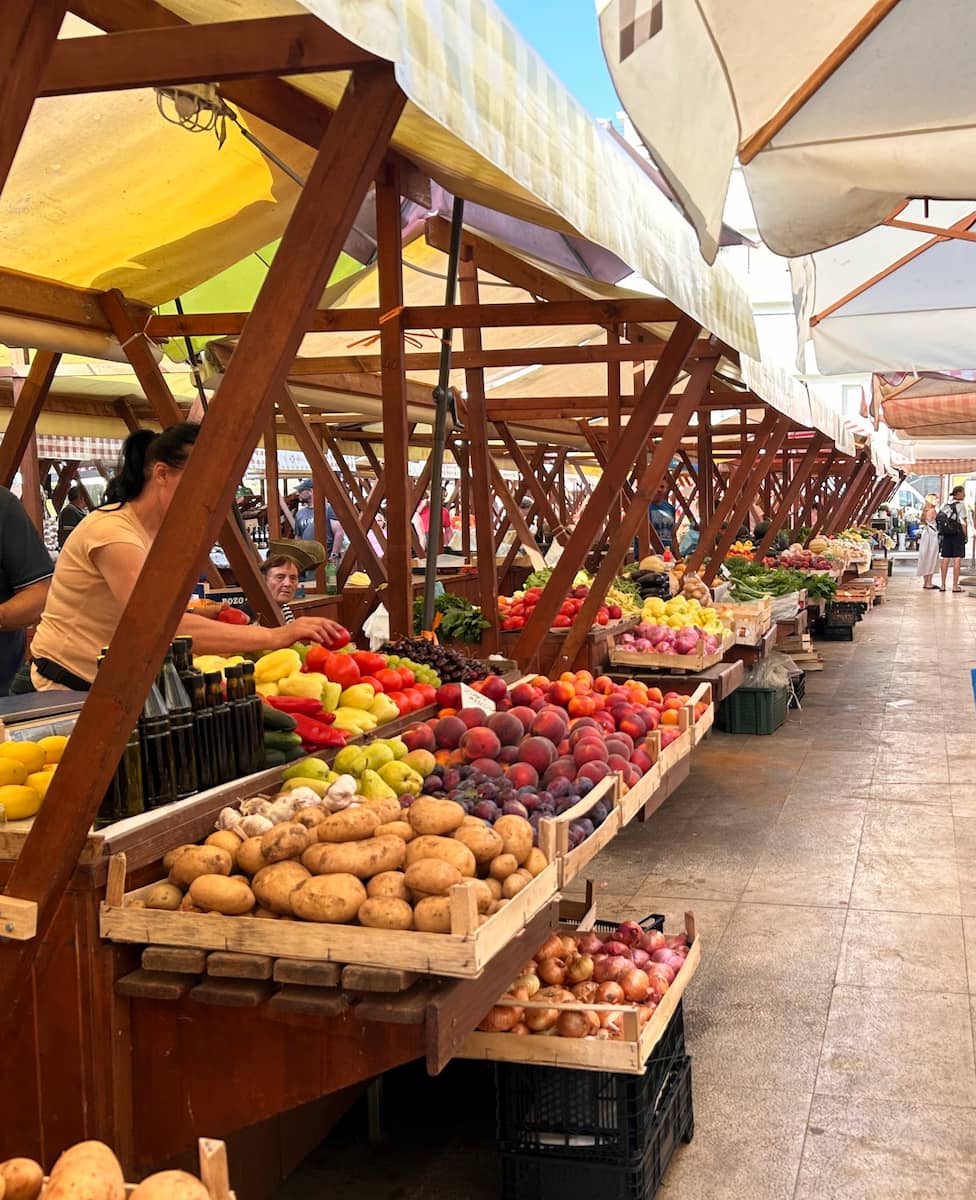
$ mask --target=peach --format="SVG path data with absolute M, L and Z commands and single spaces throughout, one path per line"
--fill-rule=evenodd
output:
M 528 786 L 537 787 L 539 783 L 539 774 L 535 767 L 529 762 L 515 762 L 508 773 L 508 780 L 517 788 Z
M 498 762 L 504 765 L 509 765 L 518 762 L 518 757 L 519 751 L 518 746 L 510 746 L 502 746 L 497 759 Z
M 638 747 L 632 753 L 630 761 L 642 774 L 646 774 L 654 766 L 652 760 L 644 748 Z
M 435 728 L 436 743 L 439 748 L 453 750 L 460 744 L 461 739 L 467 731 L 467 725 L 457 716 L 448 716 L 440 719 Z
M 517 683 L 511 690 L 509 694 L 514 705 L 519 706 L 529 706 L 535 699 L 539 698 L 539 693 L 536 688 L 527 683 Z
M 486 722 L 486 715 L 480 708 L 470 707 L 461 709 L 457 714 L 458 717 L 465 725 L 468 729 L 484 726 Z
M 639 783 L 642 777 L 642 772 L 635 764 L 627 764 L 626 768 L 623 774 L 624 781 L 628 787 L 632 787 Z
M 497 736 L 492 730 L 485 727 L 469 728 L 460 741 L 460 747 L 469 763 L 481 758 L 494 759 L 501 749 L 501 744 Z
M 578 725 L 573 728 L 568 739 L 570 747 L 575 747 L 580 741 L 588 739 L 594 739 L 602 742 L 604 739 L 603 732 L 595 722 L 591 725 L 585 726 Z
M 595 783 L 597 783 L 611 773 L 611 769 L 606 762 L 598 761 L 589 761 L 579 768 L 577 775 L 577 779 L 588 779 Z
M 552 684 L 548 690 L 548 695 L 550 702 L 565 707 L 576 695 L 576 691 L 575 687 L 572 683 L 560 681 Z
M 634 748 L 634 741 L 629 735 L 622 733 L 617 733 L 606 739 L 606 743 L 608 754 L 616 754 L 625 758 L 629 758 Z
M 558 716 L 551 711 L 539 713 L 533 722 L 530 731 L 533 736 L 547 739 L 555 748 L 563 739 L 566 732 L 566 725 Z
M 546 770 L 556 758 L 556 752 L 555 745 L 548 739 L 536 736 L 531 736 L 523 741 L 519 749 L 519 761 L 531 764 L 540 774 Z
M 546 786 L 558 779 L 563 778 L 571 781 L 577 778 L 577 766 L 571 758 L 559 758 L 545 771 L 541 782 Z
M 511 712 L 497 712 L 489 715 L 485 723 L 487 727 L 496 733 L 502 746 L 516 745 L 523 739 L 525 731 L 521 720 Z
M 529 707 L 537 713 L 546 707 L 546 701 L 541 695 L 538 698 L 532 701 Z
M 573 759 L 577 765 L 581 766 L 587 762 L 598 761 L 607 762 L 609 757 L 603 739 L 591 738 L 584 738 L 579 741 L 573 751 Z
M 679 738 L 681 732 L 675 728 L 668 728 L 662 727 L 660 730 L 661 748 L 662 750 Z
M 531 708 L 525 705 L 517 705 L 510 710 L 510 715 L 517 718 L 521 723 L 523 728 L 523 732 L 528 732 L 537 713 Z
M 472 769 L 482 772 L 485 775 L 491 777 L 501 777 L 504 773 L 502 764 L 491 758 L 478 758 L 471 762 Z
M 611 754 L 607 761 L 612 771 L 626 774 L 627 769 L 632 765 L 629 759 L 617 754 Z
M 449 683 L 441 685 L 437 690 L 435 697 L 435 703 L 440 707 L 451 707 L 456 709 L 460 707 L 461 703 L 461 697 L 460 684 L 456 683 Z
M 489 675 L 483 682 L 481 690 L 484 695 L 496 702 L 505 698 L 508 690 L 508 686 L 504 679 L 496 675 Z
M 438 748 L 439 743 L 436 738 L 434 729 L 425 722 L 407 727 L 400 736 L 408 751 L 433 751 Z
M 642 717 L 635 713 L 622 718 L 618 723 L 618 729 L 622 732 L 626 733 L 636 740 L 644 736 L 647 732 L 646 725 Z

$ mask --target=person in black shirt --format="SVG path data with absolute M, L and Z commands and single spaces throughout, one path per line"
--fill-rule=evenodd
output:
M 61 510 L 58 521 L 58 542 L 59 548 L 63 548 L 65 542 L 72 531 L 84 518 L 87 514 L 87 506 L 83 492 L 80 486 L 75 485 L 69 488 L 67 495 L 68 502 Z
M 11 681 L 23 662 L 26 644 L 25 629 L 38 621 L 44 608 L 54 566 L 40 536 L 31 522 L 22 504 L 8 489 L 0 487 L 0 695 L 8 695 Z

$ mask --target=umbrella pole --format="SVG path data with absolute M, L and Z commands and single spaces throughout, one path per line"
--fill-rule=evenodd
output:
M 438 383 L 433 392 L 435 415 L 431 456 L 430 500 L 426 553 L 426 567 L 424 583 L 423 629 L 429 631 L 433 628 L 437 558 L 440 539 L 442 474 L 446 437 L 447 409 L 449 395 L 453 329 L 445 328 L 442 335 Z M 457 281 L 464 208 L 464 200 L 455 196 L 453 204 L 448 266 L 444 304 L 449 307 L 454 305 Z M 437 524 L 435 533 L 435 502 Z

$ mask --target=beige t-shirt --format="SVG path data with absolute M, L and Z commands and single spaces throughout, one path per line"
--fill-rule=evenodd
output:
M 92 559 L 93 552 L 109 544 L 129 544 L 148 554 L 151 539 L 129 506 L 95 510 L 77 525 L 58 556 L 45 608 L 31 646 L 32 657 L 51 660 L 86 680 L 93 681 L 96 672 L 98 657 L 102 647 L 110 644 L 124 611 Z

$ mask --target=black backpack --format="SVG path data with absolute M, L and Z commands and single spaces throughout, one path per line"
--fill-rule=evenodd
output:
M 958 518 L 955 503 L 950 503 L 939 510 L 936 520 L 939 536 L 957 537 L 963 535 L 963 527 Z

